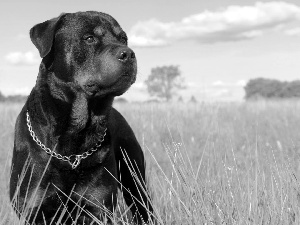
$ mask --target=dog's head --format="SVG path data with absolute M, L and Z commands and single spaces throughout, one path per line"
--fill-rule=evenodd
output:
M 115 96 L 123 94 L 135 81 L 137 72 L 136 59 L 134 52 L 127 46 L 127 36 L 115 19 L 108 15 L 103 13 L 89 11 L 89 12 L 68 13 L 36 25 L 30 31 L 30 36 L 32 41 L 39 51 L 40 55 L 43 59 L 46 69 L 52 77 L 46 79 L 55 79 L 61 83 L 68 84 L 78 91 L 84 93 L 88 98 L 92 98 L 96 96 L 101 97 L 108 95 Z

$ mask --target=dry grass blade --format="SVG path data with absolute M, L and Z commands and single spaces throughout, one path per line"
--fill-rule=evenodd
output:
M 292 102 L 263 102 L 203 104 L 190 105 L 182 104 L 124 104 L 116 106 L 126 118 L 131 125 L 144 150 L 147 163 L 147 181 L 153 202 L 155 221 L 151 224 L 164 224 L 168 225 L 187 224 L 245 224 L 250 225 L 263 224 L 281 224 L 285 225 L 300 224 L 300 186 L 299 182 L 300 170 L 299 162 L 300 158 L 300 103 Z M 10 205 L 7 195 L 7 183 L 10 175 L 9 171 L 13 138 L 13 123 L 21 106 L 0 105 L 0 138 L 1 143 L 0 152 L 1 185 L 0 214 L 0 225 L 25 223 L 24 215 L 19 221 Z M 131 224 L 130 207 L 126 206 L 122 197 L 122 192 L 119 192 L 118 203 L 114 213 L 108 215 L 115 224 Z M 122 152 L 137 186 L 144 184 L 138 179 L 140 172 L 135 170 L 135 162 L 129 160 L 125 151 Z M 63 203 L 58 211 L 66 214 L 71 213 L 63 210 Z M 84 207 L 77 209 L 76 213 L 86 212 Z M 21 209 L 23 214 L 28 210 L 25 206 Z M 95 219 L 95 225 L 103 223 Z M 141 193 L 147 190 L 140 188 Z M 79 199 L 86 200 L 81 195 Z M 57 217 L 64 217 L 58 213 Z M 17 194 L 14 199 L 17 200 Z

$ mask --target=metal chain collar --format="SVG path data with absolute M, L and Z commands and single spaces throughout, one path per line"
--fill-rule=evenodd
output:
M 104 133 L 101 138 L 96 144 L 96 145 L 87 151 L 79 155 L 73 154 L 69 156 L 63 156 L 60 154 L 53 151 L 55 150 L 52 150 L 44 145 L 38 138 L 32 128 L 29 113 L 30 112 L 26 111 L 27 126 L 31 136 L 32 136 L 33 139 L 37 144 L 39 146 L 49 155 L 54 157 L 60 160 L 67 162 L 71 165 L 72 169 L 74 169 L 80 164 L 81 160 L 86 158 L 91 155 L 101 147 L 102 143 L 103 142 L 106 135 L 107 128 L 105 128 Z

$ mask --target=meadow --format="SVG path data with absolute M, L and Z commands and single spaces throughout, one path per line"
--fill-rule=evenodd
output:
M 144 151 L 147 162 L 147 177 L 153 201 L 155 214 L 158 224 L 183 225 L 194 224 L 247 224 L 251 225 L 266 224 L 300 224 L 300 154 L 300 101 L 266 101 L 235 103 L 208 103 L 186 104 L 182 103 L 162 104 L 153 103 L 143 104 L 134 103 L 116 104 L 115 106 L 125 117 L 133 129 Z M 15 120 L 23 104 L 3 103 L 0 108 L 0 224 L 20 224 L 8 201 L 8 184 L 13 144 L 13 134 Z

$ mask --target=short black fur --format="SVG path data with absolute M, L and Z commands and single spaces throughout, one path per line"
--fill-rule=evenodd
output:
M 61 220 L 66 224 L 71 224 L 78 213 L 75 202 L 98 219 L 102 219 L 104 211 L 98 206 L 102 204 L 111 212 L 116 205 L 116 199 L 118 183 L 115 178 L 122 183 L 125 199 L 138 223 L 149 220 L 148 213 L 152 211 L 149 195 L 144 192 L 145 174 L 145 163 L 143 153 L 131 128 L 121 114 L 112 107 L 114 97 L 123 94 L 136 79 L 136 57 L 130 57 L 119 60 L 121 52 L 125 52 L 129 55 L 134 56 L 133 51 L 129 48 L 124 40 L 124 33 L 118 23 L 109 15 L 96 12 L 80 12 L 63 15 L 35 26 L 30 31 L 31 39 L 39 51 L 42 58 L 37 81 L 16 121 L 14 147 L 12 163 L 12 171 L 10 183 L 10 196 L 14 207 L 19 216 L 24 207 L 34 212 L 26 215 L 28 223 L 43 224 L 58 220 L 60 213 L 56 214 L 57 210 L 62 211 L 62 205 L 66 205 L 70 214 Z M 26 117 L 28 111 L 33 130 L 41 143 L 62 156 L 80 155 L 94 147 L 104 134 L 107 128 L 106 135 L 98 150 L 86 158 L 81 160 L 78 166 L 72 170 L 71 163 L 49 156 L 33 139 L 28 130 Z M 137 187 L 123 156 L 121 149 L 123 149 L 132 162 L 143 187 Z M 93 30 L 96 41 L 95 44 L 85 42 L 82 37 Z M 91 223 L 93 219 L 83 211 L 79 216 L 78 223 L 84 220 L 86 224 Z M 22 170 L 25 165 L 29 165 L 27 171 L 21 181 Z M 147 207 L 142 206 L 138 201 L 146 203 Z M 71 201 L 67 199 L 66 195 L 71 197 Z

